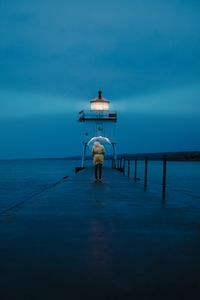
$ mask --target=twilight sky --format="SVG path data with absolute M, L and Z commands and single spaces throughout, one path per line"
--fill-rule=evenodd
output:
M 102 88 L 104 96 L 111 101 L 111 108 L 118 110 L 119 118 L 117 126 L 117 144 L 118 152 L 136 153 L 146 152 L 200 150 L 200 0 L 103 0 L 99 1 L 85 0 L 0 0 L 0 158 L 19 158 L 81 155 L 82 126 L 77 121 L 79 109 L 89 109 L 89 100 L 95 97 L 99 88 Z

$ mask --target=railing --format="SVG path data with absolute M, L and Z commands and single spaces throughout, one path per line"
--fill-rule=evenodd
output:
M 115 168 L 130 178 L 131 176 L 130 172 L 131 168 L 131 164 L 135 164 L 133 166 L 133 179 L 135 183 L 140 179 L 137 177 L 138 171 L 138 161 L 143 161 L 144 163 L 143 171 L 144 173 L 144 180 L 143 184 L 144 186 L 144 190 L 146 190 L 148 185 L 148 162 L 151 161 L 162 161 L 162 184 L 161 182 L 162 188 L 162 198 L 164 202 L 166 198 L 166 191 L 167 183 L 166 185 L 167 171 L 167 161 L 178 161 L 193 160 L 198 157 L 199 160 L 199 157 L 200 153 L 198 152 L 184 153 L 185 152 L 177 154 L 178 153 L 163 153 L 147 154 L 127 155 L 129 154 L 122 155 L 118 155 L 116 160 L 115 163 Z
M 112 121 L 116 122 L 117 120 L 117 112 L 115 111 L 97 111 L 89 110 L 87 111 L 80 111 L 79 114 L 79 121 L 82 122 L 89 120 L 97 120 Z

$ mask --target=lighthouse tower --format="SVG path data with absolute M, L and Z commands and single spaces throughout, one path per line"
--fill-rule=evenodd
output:
M 82 122 L 84 124 L 83 139 L 83 146 L 82 163 L 82 167 L 84 167 L 85 157 L 88 143 L 93 137 L 99 138 L 107 138 L 112 146 L 114 163 L 116 159 L 116 147 L 115 136 L 114 131 L 117 120 L 117 111 L 110 111 L 109 108 L 110 101 L 106 99 L 102 96 L 102 92 L 100 89 L 98 92 L 98 97 L 94 99 L 90 100 L 90 110 L 83 110 L 79 112 L 79 122 Z

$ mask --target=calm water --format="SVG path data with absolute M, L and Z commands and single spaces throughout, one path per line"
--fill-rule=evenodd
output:
M 80 165 L 80 161 L 56 160 L 2 160 L 0 163 L 0 211 L 1 211 L 15 204 L 30 198 L 34 195 L 50 187 L 55 183 L 60 180 L 65 176 L 71 176 L 74 172 L 75 167 Z
M 56 160 L 6 160 L 4 161 L 0 161 L 0 212 L 7 208 L 20 202 L 30 198 L 34 195 L 50 187 L 65 176 L 71 176 L 74 172 L 74 168 L 80 165 L 80 161 Z M 167 162 L 167 205 L 175 207 L 195 207 L 200 208 L 200 162 Z M 154 194 L 159 197 L 161 196 L 162 170 L 162 162 L 157 161 L 155 162 L 149 162 L 148 173 L 148 193 Z M 137 184 L 143 188 L 143 184 L 144 166 L 143 162 L 138 162 L 138 176 L 140 179 Z M 131 169 L 131 175 L 133 178 L 134 166 L 132 162 Z M 91 165 L 91 162 L 87 162 L 87 164 Z

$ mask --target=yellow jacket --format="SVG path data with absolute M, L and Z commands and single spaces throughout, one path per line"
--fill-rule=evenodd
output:
M 93 147 L 92 150 L 93 162 L 95 165 L 98 164 L 103 164 L 104 160 L 105 151 L 104 146 L 99 143 L 100 142 L 95 142 Z

